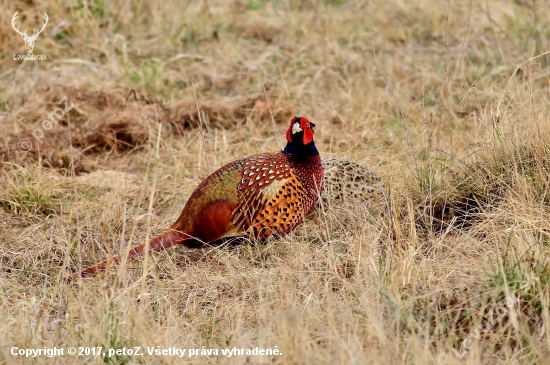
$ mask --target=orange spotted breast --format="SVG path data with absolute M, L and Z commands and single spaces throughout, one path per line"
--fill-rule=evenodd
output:
M 309 156 L 296 162 L 293 157 L 285 152 L 254 155 L 246 159 L 241 174 L 241 180 L 237 188 L 238 202 L 232 217 L 233 222 L 240 230 L 245 231 L 254 239 L 263 239 L 290 231 L 301 222 L 317 200 L 324 184 L 323 170 L 319 168 L 320 160 L 319 156 Z

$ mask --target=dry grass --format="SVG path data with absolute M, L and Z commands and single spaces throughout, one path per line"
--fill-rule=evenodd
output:
M 335 1 L 274 1 L 252 0 L 182 2 L 108 1 L 0 1 L 0 45 L 6 57 L 0 64 L 1 181 L 0 196 L 0 363 L 23 363 L 9 353 L 12 346 L 31 348 L 62 346 L 221 348 L 279 347 L 282 357 L 185 357 L 186 363 L 313 364 L 445 364 L 547 363 L 550 347 L 550 259 L 548 251 L 550 219 L 549 74 L 546 52 L 550 35 L 550 1 Z M 132 263 L 118 271 L 77 285 L 58 285 L 58 278 L 160 232 L 174 221 L 194 187 L 215 168 L 239 157 L 280 148 L 287 120 L 292 114 L 309 116 L 317 125 L 316 142 L 323 157 L 347 158 L 371 168 L 384 179 L 388 204 L 383 215 L 372 214 L 365 205 L 324 205 L 289 235 L 266 243 L 195 251 L 175 250 Z M 38 38 L 34 53 L 48 55 L 48 61 L 17 63 L 10 55 L 24 52 L 24 43 L 9 25 L 16 8 L 28 29 L 47 11 L 51 22 Z M 176 356 L 119 356 L 109 357 L 57 357 L 58 363 L 182 363 Z M 31 135 L 64 96 L 75 106 L 37 143 Z M 263 90 L 264 80 L 278 130 L 274 132 Z M 32 150 L 24 154 L 16 147 L 22 137 L 35 143 Z M 200 123 L 195 108 L 193 85 L 204 117 Z M 49 363 L 53 360 L 40 356 L 25 363 Z M 464 339 L 471 339 L 471 350 L 464 352 Z M 503 308 L 506 297 L 518 298 Z M 494 318 L 498 307 L 506 314 Z

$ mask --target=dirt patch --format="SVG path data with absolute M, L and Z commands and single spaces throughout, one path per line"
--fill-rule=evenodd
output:
M 88 171 L 93 167 L 83 165 L 81 157 L 110 151 L 120 153 L 129 152 L 142 147 L 155 140 L 160 123 L 164 126 L 163 130 L 178 136 L 184 135 L 188 130 L 200 127 L 210 129 L 214 128 L 231 129 L 245 124 L 249 119 L 258 120 L 270 118 L 269 106 L 277 123 L 282 122 L 291 116 L 292 104 L 270 96 L 270 106 L 265 102 L 265 97 L 260 94 L 244 97 L 208 101 L 199 104 L 201 119 L 197 112 L 197 105 L 194 99 L 183 99 L 170 104 L 139 95 L 134 91 L 123 93 L 110 93 L 103 91 L 92 91 L 76 88 L 58 88 L 44 90 L 43 96 L 37 100 L 23 100 L 22 105 L 6 118 L 8 123 L 15 126 L 16 131 L 8 134 L 0 143 L 0 163 L 12 162 L 18 164 L 40 161 L 42 165 L 61 170 L 68 170 L 73 159 L 76 174 Z
M 194 99 L 185 99 L 172 104 L 169 110 L 168 119 L 175 134 L 182 134 L 186 129 L 199 127 L 202 122 L 206 128 L 221 128 L 228 129 L 244 125 L 248 119 L 259 120 L 270 118 L 270 107 L 276 123 L 283 123 L 292 116 L 292 104 L 288 102 L 279 101 L 271 96 L 269 107 L 263 95 L 259 94 L 245 98 L 240 97 L 229 100 L 223 100 L 211 101 L 199 104 L 201 112 L 201 120 L 199 120 L 196 103 Z

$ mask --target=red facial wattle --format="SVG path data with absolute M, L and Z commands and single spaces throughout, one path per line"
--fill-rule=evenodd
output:
M 290 126 L 286 134 L 287 141 L 290 143 L 292 142 L 292 135 L 294 132 L 294 126 L 298 118 L 299 122 L 300 128 L 303 133 L 302 142 L 305 146 L 313 141 L 313 130 L 314 124 L 310 122 L 307 118 L 299 117 L 293 117 L 290 123 Z
M 303 144 L 306 145 L 312 142 L 313 140 L 313 124 L 309 122 L 309 120 L 305 118 L 301 118 L 301 127 L 304 131 L 303 136 Z
M 287 130 L 286 134 L 286 138 L 289 143 L 292 143 L 292 134 L 291 136 L 292 130 L 294 123 L 295 118 L 292 118 L 290 125 L 290 126 Z

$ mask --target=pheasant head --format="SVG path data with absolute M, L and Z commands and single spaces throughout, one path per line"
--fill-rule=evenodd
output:
M 315 124 L 311 123 L 307 118 L 301 117 L 294 117 L 291 121 L 288 129 L 286 133 L 287 145 L 283 151 L 297 157 L 319 156 L 319 153 L 314 144 L 313 137 Z

